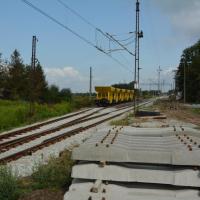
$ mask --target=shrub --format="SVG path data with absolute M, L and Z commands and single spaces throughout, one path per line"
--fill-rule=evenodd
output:
M 71 183 L 71 170 L 73 165 L 73 161 L 70 159 L 71 155 L 68 151 L 67 151 L 63 153 L 63 154 L 60 158 L 56 158 L 52 157 L 46 165 L 38 164 L 34 169 L 34 171 L 32 175 L 33 183 L 33 187 L 34 189 L 53 188 L 63 188 Z
M 73 100 L 74 107 L 78 109 L 84 107 L 89 107 L 94 105 L 95 104 L 94 102 L 94 98 L 90 99 L 90 97 L 88 96 L 75 96 L 74 95 Z
M 18 181 L 16 177 L 12 174 L 11 169 L 5 166 L 0 166 L 0 199 L 3 200 L 17 200 L 19 196 Z

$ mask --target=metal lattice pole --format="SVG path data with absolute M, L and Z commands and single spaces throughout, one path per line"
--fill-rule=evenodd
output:
M 33 36 L 32 41 L 32 50 L 31 65 L 31 87 L 32 85 L 31 90 L 33 91 L 30 91 L 30 115 L 33 115 L 35 110 L 34 108 L 35 96 L 34 90 L 35 84 L 35 78 L 36 62 L 36 46 L 37 40 L 36 36 Z

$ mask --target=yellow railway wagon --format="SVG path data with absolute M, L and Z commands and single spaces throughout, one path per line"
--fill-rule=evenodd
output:
M 100 106 L 104 106 L 113 104 L 125 102 L 132 101 L 134 96 L 134 92 L 133 90 L 121 89 L 108 86 L 97 86 L 96 85 L 95 90 L 97 93 L 96 100 L 96 104 Z

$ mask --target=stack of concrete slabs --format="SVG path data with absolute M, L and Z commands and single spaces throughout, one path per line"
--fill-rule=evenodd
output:
M 144 184 L 125 184 L 113 182 L 107 184 L 103 183 L 99 186 L 95 192 L 90 191 L 94 185 L 94 181 L 84 181 L 76 179 L 74 183 L 71 186 L 68 192 L 64 195 L 64 200 L 199 200 L 200 198 L 199 194 L 199 190 L 191 188 L 187 189 L 181 188 L 172 188 L 169 186 L 162 187 L 154 185 Z
M 121 128 L 103 129 L 93 134 L 91 138 L 87 140 L 81 145 L 73 150 L 72 155 L 72 159 L 80 161 L 73 167 L 72 172 L 73 183 L 63 199 L 68 200 L 146 200 L 196 200 L 200 200 L 200 174 L 199 170 L 200 162 L 200 139 L 196 130 L 180 128 L 176 130 L 172 127 L 160 129 L 149 129 L 142 128 L 138 129 L 132 128 Z
M 147 183 L 164 184 L 177 186 L 200 187 L 200 174 L 199 170 L 189 168 L 181 167 L 162 166 L 150 165 L 144 165 L 125 163 L 119 164 L 115 163 L 111 163 L 107 164 L 102 168 L 98 163 L 88 162 L 80 162 L 79 164 L 74 166 L 72 170 L 72 178 L 84 179 L 99 180 L 104 180 L 122 182 L 126 182 L 130 183 L 134 182 Z
M 154 134 L 155 130 L 144 129 L 142 134 L 142 129 L 138 132 L 125 132 L 127 131 L 122 129 L 116 134 L 114 130 L 109 133 L 105 131 L 103 132 L 97 133 L 78 148 L 75 148 L 72 154 L 72 158 L 75 160 L 94 161 L 122 162 L 135 163 L 163 164 L 170 165 L 196 166 L 200 166 L 200 138 L 193 135 L 188 132 L 161 129 Z

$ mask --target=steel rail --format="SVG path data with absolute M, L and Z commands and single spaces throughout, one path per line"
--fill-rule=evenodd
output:
M 126 113 L 132 110 L 132 108 L 130 109 L 107 118 L 99 121 L 90 125 L 84 127 L 80 127 L 70 131 L 68 131 L 64 133 L 46 140 L 39 144 L 24 150 L 18 152 L 8 156 L 0 159 L 0 164 L 4 164 L 10 162 L 14 160 L 16 160 L 24 156 L 31 155 L 38 150 L 39 150 L 45 147 L 49 146 L 65 139 L 68 137 L 70 137 L 84 131 L 96 126 L 110 120 Z
M 61 125 L 54 128 L 53 128 L 43 131 L 26 136 L 19 138 L 7 141 L 0 144 L 0 153 L 6 152 L 7 151 L 11 149 L 34 140 L 43 136 L 53 133 L 57 131 L 59 131 L 65 128 L 88 121 L 105 116 L 113 112 L 116 112 L 127 108 L 127 106 L 124 107 L 117 110 L 105 113 L 96 116 L 90 117 L 95 114 L 96 114 L 99 110 L 79 118 L 66 123 Z M 102 110 L 101 108 L 100 110 Z
M 91 110 L 91 108 L 83 111 L 82 111 L 69 115 L 62 117 L 61 117 L 51 120 L 39 123 L 39 124 L 32 125 L 28 127 L 24 128 L 14 131 L 12 131 L 8 133 L 1 135 L 0 136 L 0 141 L 4 139 L 5 139 L 18 135 L 20 135 L 29 131 L 31 131 L 39 128 L 45 125 L 46 125 L 66 119 L 82 114 L 90 110 Z

